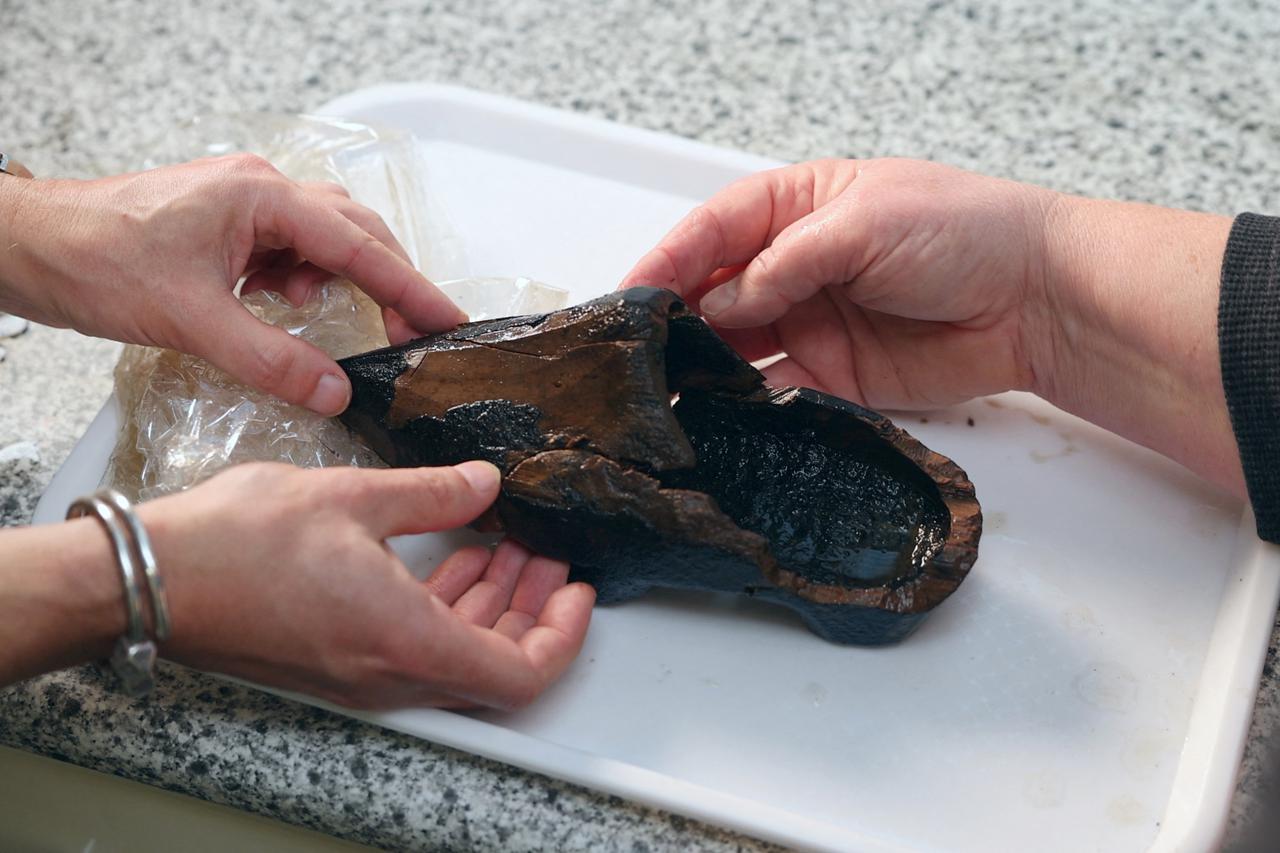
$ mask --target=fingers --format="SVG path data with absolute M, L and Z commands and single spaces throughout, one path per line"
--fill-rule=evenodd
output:
M 194 337 L 186 348 L 246 384 L 292 403 L 299 404 L 326 416 L 336 415 L 346 408 L 351 394 L 349 381 L 331 358 L 317 347 L 257 319 L 230 292 L 221 292 L 205 308 L 199 324 L 192 324 L 187 333 Z
M 273 267 L 260 269 L 248 276 L 241 287 L 240 294 L 243 297 L 262 290 L 270 290 L 281 293 L 294 307 L 299 307 L 306 303 L 317 286 L 333 278 L 331 273 L 312 264 L 304 262 L 290 268 L 277 268 Z
M 407 253 L 381 216 L 371 209 L 352 200 L 347 189 L 340 184 L 329 182 L 301 182 L 300 187 L 322 198 L 354 223 L 386 245 L 397 255 L 406 261 L 410 260 Z
M 384 324 L 389 343 L 393 345 L 399 345 L 420 336 L 419 332 L 411 327 L 404 319 L 391 309 L 383 308 L 382 313 Z
M 793 223 L 785 229 L 745 267 L 739 275 L 702 296 L 700 307 L 704 315 L 719 328 L 747 328 L 773 322 L 829 284 L 842 284 L 854 279 L 865 266 L 866 230 L 858 227 L 859 218 L 848 203 L 835 202 Z
M 512 640 L 517 640 L 537 623 L 538 616 L 552 594 L 565 585 L 569 572 L 569 564 L 533 554 L 512 540 L 504 540 L 492 554 L 482 548 L 463 549 L 450 557 L 424 582 L 425 587 L 450 606 L 457 617 L 470 624 L 491 628 Z
M 456 600 L 482 577 L 489 564 L 492 555 L 489 549 L 482 546 L 475 546 L 457 551 L 444 560 L 423 583 L 426 589 L 446 604 L 452 606 Z
M 245 271 L 247 277 L 239 292 L 244 296 L 262 290 L 271 290 L 281 293 L 292 304 L 299 307 L 307 301 L 316 286 L 333 278 L 333 274 L 302 259 L 294 249 L 255 251 Z M 304 182 L 299 185 L 336 209 L 352 222 L 386 245 L 398 256 L 407 261 L 408 255 L 383 219 L 374 211 L 351 200 L 347 191 L 342 185 L 328 182 Z M 394 331 L 401 339 L 391 341 L 396 344 L 417 336 L 399 316 L 384 308 L 384 316 L 389 313 L 398 323 L 394 324 Z M 393 330 L 389 322 L 389 338 Z M 406 328 L 410 334 L 404 336 Z
M 314 265 L 351 280 L 379 304 L 395 311 L 414 328 L 424 333 L 451 328 L 467 318 L 462 312 L 397 252 L 404 253 L 392 236 L 390 245 L 356 223 L 346 214 L 354 211 L 353 204 L 304 190 L 292 184 L 282 184 L 266 196 L 255 224 L 258 243 L 292 247 Z M 368 223 L 373 221 L 360 214 Z
M 303 261 L 293 249 L 256 248 L 251 254 L 241 274 L 247 276 L 261 269 L 291 269 Z
M 528 703 L 560 676 L 582 649 L 596 593 L 584 583 L 567 584 L 568 564 L 533 554 L 509 539 L 498 546 L 491 559 L 484 549 L 468 547 L 450 556 L 422 586 L 431 596 L 428 606 L 440 617 L 429 621 L 434 627 L 420 641 L 430 643 L 433 662 L 418 700 L 439 706 L 462 707 L 472 704 L 511 709 Z M 439 609 L 451 605 L 448 615 Z
M 301 307 L 306 303 L 317 286 L 331 279 L 332 275 L 327 271 L 308 263 L 304 263 L 293 269 L 285 278 L 282 292 L 286 299 L 295 307 Z
M 595 600 L 595 590 L 586 584 L 576 583 L 562 587 L 550 595 L 539 615 L 536 625 L 521 637 L 518 644 L 544 687 L 558 678 L 572 662 L 582 648 Z
M 454 696 L 487 706 L 508 709 L 522 706 L 533 700 L 565 671 L 580 651 L 589 625 L 595 593 L 588 585 L 576 583 L 559 588 L 548 597 L 534 624 L 515 641 L 493 630 L 455 620 L 449 625 L 440 625 L 431 638 L 436 660 L 447 666 L 447 670 L 434 673 L 432 690 L 443 688 Z M 438 601 L 432 606 L 443 607 Z
M 384 220 L 374 211 L 347 198 L 332 203 L 348 219 L 379 240 L 407 263 L 411 262 L 408 254 Z
M 517 641 L 534 626 L 551 596 L 565 586 L 569 573 L 568 563 L 539 556 L 535 556 L 525 564 L 505 612 L 501 614 L 493 626 L 496 632 Z
M 349 191 L 340 183 L 329 181 L 301 181 L 300 184 L 304 189 L 346 198 L 350 198 Z
M 793 386 L 810 388 L 821 391 L 829 391 L 826 387 L 804 367 L 789 357 L 785 357 L 762 369 L 767 384 L 773 387 Z
M 687 215 L 625 276 L 622 286 L 650 285 L 667 287 L 685 296 L 699 289 L 718 269 L 751 262 L 781 231 L 838 195 L 857 173 L 854 161 L 818 161 L 764 171 L 734 182 Z
M 493 626 L 508 608 L 517 584 L 532 555 L 528 550 L 508 539 L 498 546 L 482 577 L 452 604 L 454 613 L 465 622 L 487 628 Z
M 346 482 L 353 514 L 378 538 L 422 533 L 455 528 L 471 522 L 493 503 L 499 491 L 500 473 L 496 467 L 484 461 L 471 461 L 453 467 L 380 469 L 345 469 L 339 472 Z
M 753 362 L 775 355 L 783 349 L 774 323 L 753 328 L 735 329 L 718 329 L 719 336 L 727 343 L 744 359 Z
M 775 230 L 774 222 L 777 196 L 786 193 L 790 182 L 789 169 L 780 169 L 756 174 L 735 182 L 692 211 L 680 222 L 624 277 L 622 287 L 649 285 L 670 288 L 683 296 L 693 292 L 717 269 L 747 262 L 769 243 Z M 779 219 L 786 220 L 776 228 L 785 227 L 788 211 L 782 211 Z
M 855 211 L 850 204 L 833 204 L 857 177 L 858 167 L 854 161 L 819 161 L 758 173 L 730 185 L 687 216 L 624 278 L 623 287 L 647 284 L 668 287 L 695 302 L 700 311 L 721 328 L 746 328 L 771 322 L 827 284 L 845 282 L 844 271 L 860 265 L 861 236 L 851 225 Z M 721 285 L 719 279 L 727 269 L 746 264 L 740 273 Z

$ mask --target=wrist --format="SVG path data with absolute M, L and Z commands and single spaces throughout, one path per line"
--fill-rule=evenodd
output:
M 28 317 L 34 316 L 35 296 L 30 270 L 30 258 L 38 251 L 28 227 L 33 215 L 33 195 L 38 185 L 36 181 L 0 175 L 0 310 Z M 50 182 L 39 182 L 41 190 Z
M 1028 345 L 1035 372 L 1034 392 L 1057 406 L 1166 455 L 1234 492 L 1243 491 L 1239 462 L 1225 406 L 1217 347 L 1217 307 L 1222 256 L 1232 220 L 1227 217 L 1131 203 L 1060 195 L 1045 217 L 1043 286 L 1035 299 L 1028 325 L 1034 339 Z
M 65 599 L 63 609 L 66 616 L 80 626 L 80 641 L 90 652 L 88 659 L 99 659 L 108 655 L 113 643 L 128 627 L 119 572 L 106 532 L 91 518 L 82 518 L 64 523 L 58 537 L 59 547 L 63 552 L 52 575 L 64 591 L 79 586 L 79 593 Z
M 184 492 L 139 504 L 136 508 L 138 517 L 149 535 L 157 566 L 164 580 L 171 623 L 171 634 L 167 640 L 158 644 L 165 657 L 173 659 L 186 659 L 209 629 L 209 621 L 216 618 L 219 604 L 216 594 L 217 587 L 210 589 L 200 588 L 203 576 L 197 565 L 188 566 L 184 560 L 188 550 L 183 544 L 192 542 L 191 532 L 183 526 L 204 517 L 189 506 L 183 507 L 190 499 L 190 492 Z
M 16 229 L 21 217 L 21 208 L 24 202 L 24 187 L 29 182 L 0 175 L 0 308 L 8 292 L 12 289 L 14 276 L 13 269 L 18 255 L 14 243 L 18 242 Z
M 93 270 L 97 276 L 104 275 L 103 258 L 81 239 L 74 239 L 76 229 L 94 234 L 101 229 L 85 221 L 85 209 L 76 201 L 75 190 L 81 182 L 62 180 L 30 180 L 0 176 L 0 311 L 16 314 L 45 325 L 62 328 L 71 326 L 67 308 L 86 301 L 84 295 L 73 292 L 70 286 L 79 276 L 67 274 L 69 270 Z
M 1092 345 L 1093 325 L 1084 321 L 1085 294 L 1094 291 L 1095 266 L 1100 262 L 1090 252 L 1089 231 L 1081 205 L 1087 199 L 1054 192 L 1045 205 L 1038 242 L 1040 249 L 1036 276 L 1026 308 L 1025 349 L 1033 377 L 1030 391 L 1059 406 L 1068 398 L 1081 355 L 1080 348 Z
M 1027 206 L 1028 256 L 1024 284 L 1024 294 L 1019 325 L 1019 348 L 1023 368 L 1030 381 L 1021 390 L 1029 391 L 1047 399 L 1052 399 L 1059 367 L 1064 310 L 1060 303 L 1064 285 L 1065 270 L 1074 262 L 1073 252 L 1068 251 L 1069 243 L 1062 235 L 1070 226 L 1072 197 L 1046 189 L 1039 192 Z
M 6 591 L 0 602 L 0 684 L 108 656 L 114 642 L 125 630 L 126 620 L 118 570 L 106 534 L 89 518 L 60 524 L 4 531 L 0 538 L 0 587 Z

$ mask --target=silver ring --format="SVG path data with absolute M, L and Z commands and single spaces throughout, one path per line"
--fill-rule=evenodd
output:
M 1 151 L 0 154 L 0 173 L 7 173 L 7 169 L 9 161 L 9 157 Z

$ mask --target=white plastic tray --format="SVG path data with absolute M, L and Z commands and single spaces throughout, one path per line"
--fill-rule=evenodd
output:
M 965 584 L 904 645 L 872 650 L 836 647 L 814 637 L 785 611 L 717 595 L 666 594 L 598 612 L 584 652 L 562 683 L 523 713 L 466 715 L 429 710 L 356 715 L 375 723 L 783 843 L 830 850 L 1202 850 L 1211 847 L 1224 825 L 1280 587 L 1279 550 L 1256 540 L 1249 514 L 1175 465 L 1025 395 L 1011 394 L 949 410 L 897 418 L 925 443 L 960 462 L 974 480 L 987 523 L 979 561 Z M 441 192 L 477 274 L 527 275 L 569 288 L 575 301 L 611 290 L 630 264 L 691 206 L 734 178 L 775 164 L 760 158 L 458 89 L 410 84 L 367 89 L 328 104 L 323 113 L 409 128 L 423 138 Z M 56 477 L 36 513 L 37 522 L 56 521 L 72 497 L 93 487 L 103 472 L 119 416 L 109 403 Z M 401 540 L 396 549 L 425 574 L 463 533 Z

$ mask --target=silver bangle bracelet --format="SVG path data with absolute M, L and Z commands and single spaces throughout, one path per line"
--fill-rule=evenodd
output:
M 149 537 L 132 505 L 124 495 L 113 489 L 105 489 L 95 494 L 111 504 L 126 524 L 132 537 L 133 554 L 142 567 L 152 610 L 152 624 L 156 641 L 166 641 L 170 634 L 170 619 L 163 581 L 160 576 Z
M 142 562 L 145 579 L 149 587 L 156 635 L 161 639 L 167 638 L 169 629 L 168 610 L 149 540 L 127 499 L 113 490 L 106 490 L 74 501 L 67 512 L 67 519 L 93 515 L 106 531 L 113 547 L 123 586 L 127 620 L 126 633 L 119 638 L 107 663 L 117 676 L 125 693 L 135 697 L 146 695 L 154 685 L 153 673 L 157 652 L 155 642 L 147 636 L 142 609 L 142 582 L 139 578 L 138 563 Z

